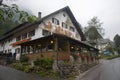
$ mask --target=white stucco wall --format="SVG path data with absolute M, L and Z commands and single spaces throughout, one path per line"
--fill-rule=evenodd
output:
M 53 15 L 49 17 L 42 22 L 44 22 L 47 24 L 49 22 L 51 22 L 53 27 L 53 31 L 52 29 L 53 32 L 56 28 L 56 27 L 60 26 L 62 29 L 62 22 L 66 23 L 66 21 L 70 21 L 69 22 L 68 24 L 67 22 L 68 28 L 69 29 L 63 28 L 63 30 L 68 30 L 72 33 L 75 38 L 76 39 L 81 41 L 81 39 L 80 34 L 78 34 L 78 32 L 73 24 L 70 19 L 67 13 L 65 12 L 60 12 L 57 14 Z M 35 35 L 31 37 L 31 40 L 34 40 L 45 36 L 42 35 L 42 29 L 44 26 L 44 24 L 42 23 L 35 29 Z M 8 49 L 11 49 L 12 53 L 15 53 L 15 49 L 18 48 L 20 48 L 20 46 L 16 46 L 14 47 L 9 44 L 16 42 L 16 37 L 14 37 L 11 42 L 9 42 L 7 41 L 4 46 L 4 51 L 7 50 L 8 52 Z M 52 18 L 55 18 L 59 20 L 59 25 L 57 25 L 53 23 L 52 22 Z M 75 31 L 74 32 L 69 30 L 70 26 L 74 27 Z M 3 51 L 3 48 L 0 44 L 0 51 Z M 78 38 L 75 37 L 76 33 L 79 35 L 78 37 Z M 65 16 L 63 16 L 64 13 Z
M 62 28 L 62 22 L 66 23 L 67 20 L 69 20 L 69 24 L 66 25 L 68 25 L 68 29 L 64 28 L 63 29 L 64 30 L 68 30 L 72 33 L 75 38 L 76 39 L 81 41 L 81 39 L 80 34 L 78 34 L 78 32 L 72 22 L 70 18 L 66 12 L 64 11 L 65 12 L 60 12 L 57 14 L 51 16 L 44 20 L 44 21 L 47 25 L 48 22 L 51 22 L 53 27 L 53 32 L 56 28 L 56 27 L 60 26 Z M 52 22 L 52 18 L 55 18 L 59 20 L 59 25 L 57 25 L 53 23 Z M 69 30 L 71 25 L 73 28 L 74 26 L 75 32 Z M 76 33 L 79 35 L 78 37 L 78 38 L 75 37 Z M 62 15 L 65 14 L 65 17 Z

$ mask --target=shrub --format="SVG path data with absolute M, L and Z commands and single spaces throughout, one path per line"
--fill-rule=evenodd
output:
M 37 59 L 35 62 L 34 60 L 34 64 L 37 66 L 41 66 L 41 68 L 48 70 L 48 69 L 52 69 L 52 65 L 53 61 L 52 59 L 40 58 L 41 59 Z
M 22 70 L 23 72 L 24 68 L 25 67 L 21 64 L 23 63 L 18 63 L 20 62 L 16 63 L 12 63 L 10 66 L 18 70 Z
M 47 74 L 48 73 L 44 71 L 40 71 L 39 74 L 41 77 L 45 77 Z
M 33 71 L 33 67 L 30 65 L 28 65 L 24 67 L 24 72 L 28 73 Z
M 20 62 L 28 62 L 29 58 L 25 55 L 22 55 L 20 59 Z
M 41 60 L 37 59 L 34 61 L 34 65 L 38 66 L 39 64 L 40 66 L 40 61 Z

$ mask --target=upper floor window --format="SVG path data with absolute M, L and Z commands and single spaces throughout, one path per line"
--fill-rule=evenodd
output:
M 11 51 L 11 49 L 8 49 L 8 53 L 12 52 Z
M 70 30 L 74 32 L 75 32 L 75 29 L 71 26 L 70 25 Z
M 42 33 L 42 35 L 47 36 L 51 34 L 49 31 L 45 30 L 43 30 Z
M 28 38 L 27 37 L 27 33 L 26 33 L 22 35 L 22 39 Z
M 52 18 L 52 23 L 57 24 L 55 25 L 59 25 L 59 20 L 55 18 Z
M 28 33 L 28 37 L 31 37 L 35 35 L 35 30 L 33 30 Z
M 4 42 L 2 42 L 0 43 L 1 45 L 2 48 L 4 46 Z
M 20 41 L 21 40 L 21 36 L 17 36 L 19 37 L 16 37 L 16 41 Z
M 67 29 L 68 28 L 67 23 L 66 25 L 63 21 L 62 23 L 62 27 L 66 28 Z
M 9 41 L 7 42 L 12 42 L 12 38 L 11 38 L 7 40 Z
M 7 53 L 7 50 L 5 50 L 5 53 Z
M 75 36 L 77 37 L 75 38 L 79 38 L 79 34 L 77 32 Z
M 65 16 L 67 15 L 63 14 L 64 17 L 67 17 Z

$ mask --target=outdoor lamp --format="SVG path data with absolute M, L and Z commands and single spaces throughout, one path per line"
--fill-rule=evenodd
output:
M 79 50 L 79 48 L 76 49 Z
M 71 49 L 75 48 L 73 47 L 72 45 Z
M 40 46 L 41 46 L 41 44 L 37 45 Z
M 53 44 L 53 41 L 51 39 L 50 43 Z

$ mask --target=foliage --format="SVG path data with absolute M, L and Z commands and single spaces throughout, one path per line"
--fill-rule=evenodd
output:
M 25 55 L 21 55 L 20 60 L 20 62 L 28 62 L 29 58 Z
M 14 63 L 13 62 L 10 66 L 13 68 L 14 68 L 18 70 L 24 71 L 24 72 L 28 73 L 33 71 L 33 67 L 29 64 L 25 62 L 24 63 L 18 62 Z
M 19 23 L 22 23 L 27 21 L 30 21 L 31 22 L 31 21 L 34 21 L 34 20 L 36 18 L 35 16 L 29 14 L 26 12 L 21 10 L 19 10 L 19 7 L 16 4 L 12 4 L 11 6 L 9 6 L 5 4 L 0 5 L 0 20 L 2 23 L 6 23 L 6 18 L 7 20 L 11 21 L 12 19 L 13 21 L 18 21 Z M 18 19 L 16 19 L 17 17 Z M 17 16 L 18 16 L 18 17 Z
M 100 21 L 97 17 L 93 17 L 88 23 L 88 26 L 84 28 L 84 31 L 85 35 L 92 45 L 97 44 L 97 40 L 101 39 L 102 37 L 103 34 L 104 36 L 103 28 L 101 27 L 102 23 Z
M 111 56 L 107 58 L 109 60 L 120 57 L 120 55 L 113 55 L 115 56 Z
M 92 26 L 94 27 L 90 27 L 85 34 L 87 36 L 88 36 L 89 39 L 94 41 L 95 40 L 102 38 L 102 36 L 101 36 L 96 28 L 97 27 Z
M 103 53 L 101 53 L 101 59 L 108 59 L 108 60 L 120 57 L 120 55 L 115 55 L 111 54 L 107 55 Z
M 47 70 L 50 69 L 52 69 L 52 66 L 53 60 L 44 58 L 39 58 L 41 59 L 36 59 L 38 60 L 34 61 L 34 64 L 37 66 L 41 66 L 41 68 L 43 68 Z
M 114 49 L 111 44 L 110 44 L 106 46 L 105 49 L 107 51 L 108 51 L 114 55 Z
M 29 65 L 28 65 L 24 67 L 24 72 L 28 73 L 34 70 L 33 66 Z
M 119 54 L 120 52 L 120 37 L 117 33 L 117 35 L 115 35 L 114 40 L 115 45 L 115 49 Z
M 1 4 L 0 7 L 0 27 L 1 25 L 0 31 L 0 35 L 4 34 L 5 32 L 11 29 L 19 24 L 23 23 L 29 21 L 27 22 L 32 22 L 37 19 L 35 16 L 29 14 L 25 11 L 19 10 L 19 7 L 15 4 L 11 4 L 13 5 L 9 6 L 5 4 Z
M 10 66 L 18 70 L 22 70 L 23 72 L 24 69 L 22 63 L 18 63 L 20 62 L 16 63 L 12 63 Z
M 42 59 L 38 59 L 34 61 L 35 66 L 34 64 L 34 66 L 30 66 L 32 65 L 27 62 L 19 62 L 13 63 L 10 65 L 11 67 L 16 69 L 19 70 L 23 71 L 27 73 L 34 73 L 40 75 L 41 77 L 45 77 L 54 78 L 58 80 L 60 80 L 58 73 L 54 72 L 52 69 L 52 65 L 53 61 L 50 59 L 40 58 Z

